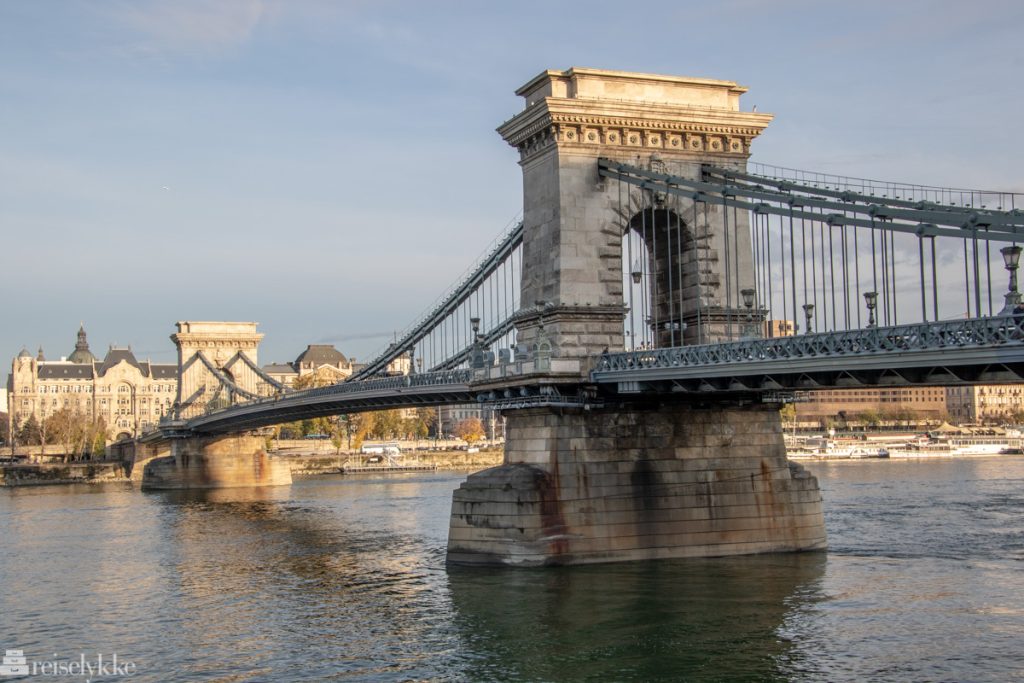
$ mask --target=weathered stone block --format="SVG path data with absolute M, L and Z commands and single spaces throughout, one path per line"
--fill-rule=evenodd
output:
M 292 483 L 291 470 L 287 462 L 268 456 L 263 449 L 263 438 L 254 436 L 226 436 L 222 437 L 200 437 L 176 440 L 171 443 L 171 455 L 150 460 L 143 468 L 142 489 L 177 489 L 214 488 L 285 485 Z
M 553 413 L 540 416 L 535 412 L 508 415 L 509 452 L 538 454 L 530 463 L 510 464 L 470 476 L 453 497 L 449 558 L 451 562 L 477 564 L 549 564 L 599 562 L 638 558 L 699 556 L 818 549 L 826 545 L 818 482 L 801 468 L 790 466 L 785 459 L 780 434 L 761 428 L 778 420 L 778 410 L 761 406 L 710 408 L 677 407 Z M 514 434 L 528 434 L 529 451 L 518 448 Z M 695 431 L 717 435 L 699 445 L 693 445 Z M 563 435 L 582 433 L 590 437 Z

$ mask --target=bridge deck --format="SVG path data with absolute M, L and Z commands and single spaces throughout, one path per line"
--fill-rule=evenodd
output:
M 383 410 L 392 408 L 467 403 L 475 400 L 469 388 L 470 370 L 453 370 L 449 371 L 389 377 L 342 383 L 239 404 L 191 419 L 187 423 L 187 428 L 196 433 L 222 433 L 242 431 L 301 419 L 371 410 Z
M 1024 331 L 1022 321 L 1012 316 L 993 317 L 854 330 L 608 354 L 601 357 L 591 379 L 600 384 L 618 384 L 619 392 L 664 391 L 666 382 L 675 391 L 696 391 L 703 392 L 796 389 L 836 386 L 931 384 L 944 385 L 968 382 L 1018 382 L 1024 377 Z

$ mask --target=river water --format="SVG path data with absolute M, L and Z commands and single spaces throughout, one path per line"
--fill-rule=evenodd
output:
M 465 475 L 445 473 L 363 478 L 322 477 L 298 481 L 290 487 L 181 493 L 141 493 L 127 485 L 0 489 L 0 649 L 23 649 L 30 663 L 94 660 L 98 654 L 132 663 L 136 681 L 442 680 L 507 681 L 803 680 L 822 681 L 1003 681 L 1024 678 L 1024 456 L 985 459 L 811 463 L 824 489 L 830 550 L 818 553 L 527 570 L 446 569 L 444 562 L 450 495 Z M 66 676 L 51 680 L 118 680 L 126 670 L 102 676 Z

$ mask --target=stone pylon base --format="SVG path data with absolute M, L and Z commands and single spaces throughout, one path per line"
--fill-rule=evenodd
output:
M 261 437 L 245 436 L 207 437 L 177 440 L 172 443 L 171 455 L 150 460 L 143 468 L 142 489 L 201 489 L 235 487 L 285 485 L 293 483 L 288 463 L 269 457 L 263 449 L 264 441 Z
M 778 409 L 766 405 L 702 408 L 681 405 L 646 409 L 561 413 L 538 409 L 506 414 L 506 464 L 474 474 L 453 494 L 447 561 L 454 564 L 513 565 L 579 564 L 660 558 L 701 557 L 824 549 L 826 544 L 821 495 L 816 478 L 786 458 Z

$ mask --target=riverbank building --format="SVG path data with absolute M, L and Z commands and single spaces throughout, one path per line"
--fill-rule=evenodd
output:
M 66 357 L 51 361 L 46 359 L 41 348 L 34 358 L 25 348 L 13 361 L 7 384 L 9 423 L 15 431 L 33 415 L 40 422 L 61 409 L 76 411 L 91 420 L 103 419 L 109 430 L 109 437 L 115 439 L 135 437 L 155 427 L 161 418 L 171 412 L 176 395 L 178 379 L 177 364 L 161 364 L 137 360 L 130 347 L 110 346 L 102 361 L 91 353 L 84 328 L 80 326 L 74 350 Z

